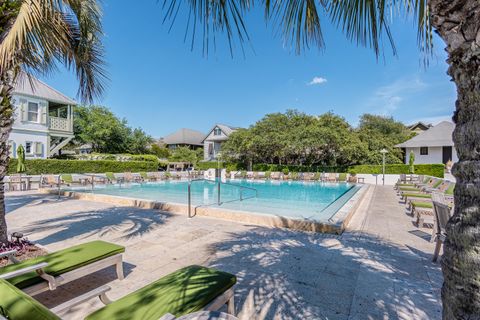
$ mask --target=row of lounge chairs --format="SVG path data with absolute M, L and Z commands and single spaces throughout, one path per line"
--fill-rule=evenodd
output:
M 121 173 L 106 172 L 105 174 L 72 174 L 50 175 L 43 175 L 41 179 L 41 186 L 49 186 L 51 187 L 61 185 L 68 185 L 68 186 L 77 184 L 80 185 L 105 184 L 112 183 L 118 184 L 125 183 L 139 183 L 160 181 L 170 179 L 182 179 L 196 176 L 191 173 L 185 172 L 167 172 L 163 171 L 161 172 L 145 172 L 133 173 L 129 172 Z
M 415 218 L 416 223 L 419 228 L 424 226 L 425 217 L 429 217 L 433 218 L 433 225 L 431 241 L 436 243 L 436 245 L 433 257 L 433 261 L 437 260 L 439 255 L 440 249 L 445 239 L 445 230 L 446 224 L 450 217 L 453 211 L 453 195 L 455 183 L 443 179 L 427 176 L 418 176 L 416 180 L 406 181 L 405 177 L 403 174 L 395 186 L 399 196 L 405 203 L 411 214 Z
M 282 172 L 270 172 L 242 171 L 232 172 L 232 177 L 236 179 L 245 179 L 268 180 L 288 180 L 311 181 L 338 182 L 357 182 L 356 176 L 345 173 L 331 173 L 309 172 L 292 172 L 285 174 Z
M 108 267 L 116 266 L 118 280 L 124 279 L 122 255 L 125 251 L 125 247 L 102 241 L 92 241 L 25 261 L 19 262 L 14 257 L 15 251 L 0 253 L 0 258 L 8 257 L 13 263 L 0 268 L 0 319 L 58 319 L 72 308 L 93 298 L 99 297 L 106 306 L 88 315 L 85 319 L 170 319 L 201 310 L 217 310 L 226 304 L 228 313 L 234 314 L 234 286 L 236 282 L 235 275 L 209 268 L 194 265 L 180 269 L 152 283 L 113 302 L 109 300 L 106 294 L 111 288 L 107 286 L 100 287 L 50 309 L 42 305 L 31 296 L 54 289 L 62 285 Z

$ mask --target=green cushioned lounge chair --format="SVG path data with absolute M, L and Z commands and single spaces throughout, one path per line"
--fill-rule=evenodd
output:
M 201 310 L 217 310 L 227 303 L 228 313 L 234 314 L 234 294 L 233 287 L 236 282 L 236 277 L 231 274 L 213 269 L 194 265 L 180 269 L 112 303 L 105 294 L 111 289 L 107 286 L 103 286 L 56 307 L 50 310 L 5 280 L 0 279 L 0 315 L 9 319 L 58 319 L 63 314 L 75 306 L 98 296 L 106 306 L 85 317 L 89 320 L 105 319 L 126 320 L 157 320 L 169 313 L 177 317 Z
M 73 181 L 73 176 L 70 174 L 63 174 L 59 177 L 61 178 L 61 182 L 68 185 L 73 184 L 74 180 Z
M 125 247 L 103 241 L 93 241 L 86 243 L 74 246 L 42 256 L 35 258 L 18 262 L 13 257 L 16 251 L 11 251 L 1 254 L 0 257 L 4 256 L 8 256 L 14 263 L 0 268 L 0 278 L 8 278 L 10 283 L 29 294 L 33 295 L 48 290 L 53 290 L 58 286 L 80 278 L 110 266 L 116 266 L 117 276 L 119 279 L 123 279 L 123 266 L 122 255 L 125 251 Z M 39 273 L 29 269 L 33 267 L 40 264 L 44 265 Z
M 338 176 L 338 181 L 341 182 L 345 182 L 347 178 L 347 173 L 339 173 Z
M 412 201 L 411 203 L 412 209 L 416 208 L 420 208 L 433 209 L 433 205 L 432 202 L 420 201 Z

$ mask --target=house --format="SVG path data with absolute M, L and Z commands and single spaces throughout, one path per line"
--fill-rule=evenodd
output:
M 418 122 L 408 126 L 407 127 L 409 130 L 417 134 L 427 130 L 433 126 L 430 124 L 426 124 L 420 121 Z
M 14 121 L 9 138 L 10 156 L 16 158 L 16 151 L 19 145 L 23 145 L 25 149 L 26 158 L 47 158 L 60 153 L 60 150 L 74 137 L 73 130 L 73 108 L 77 103 L 51 87 L 39 80 L 34 78 L 30 80 L 24 75 L 16 83 L 12 94 L 14 107 L 15 105 Z
M 183 128 L 169 135 L 165 136 L 162 140 L 163 144 L 167 146 L 170 149 L 174 149 L 181 146 L 188 147 L 192 149 L 197 149 L 203 147 L 203 141 L 205 134 L 201 132 L 191 129 Z
M 83 144 L 75 148 L 76 154 L 84 155 L 89 154 L 91 154 L 93 150 L 92 144 L 88 143 L 84 144 Z
M 219 155 L 221 151 L 221 147 L 224 142 L 228 140 L 230 134 L 237 130 L 238 128 L 233 127 L 226 125 L 220 124 L 216 124 L 209 132 L 203 140 L 204 152 L 204 160 L 207 161 L 217 160 Z
M 409 163 L 410 152 L 413 151 L 415 156 L 415 164 L 436 164 L 441 163 L 445 164 L 450 160 L 454 162 L 458 162 L 458 157 L 454 145 L 452 136 L 455 126 L 452 122 L 444 121 L 440 123 L 419 134 L 403 143 L 396 145 L 396 147 L 403 148 L 405 155 L 405 163 Z

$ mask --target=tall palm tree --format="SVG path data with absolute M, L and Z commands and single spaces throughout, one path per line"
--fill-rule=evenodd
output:
M 90 101 L 102 92 L 105 75 L 102 56 L 103 50 L 100 40 L 102 34 L 100 17 L 101 12 L 96 0 L 2 0 L 0 4 L 0 244 L 7 242 L 7 229 L 5 216 L 4 190 L 2 181 L 6 173 L 9 158 L 8 137 L 12 127 L 14 110 L 12 98 L 13 85 L 17 81 L 28 81 L 31 74 L 44 75 L 54 70 L 57 64 L 60 63 L 75 71 L 80 85 L 79 94 L 84 101 Z
M 421 50 L 428 55 L 432 47 L 432 29 L 445 41 L 449 67 L 448 73 L 457 87 L 457 101 L 453 119 L 456 124 L 453 138 L 459 158 L 452 171 L 457 181 L 455 192 L 455 211 L 448 224 L 442 264 L 444 283 L 442 289 L 443 319 L 480 319 L 480 0 L 263 0 L 259 1 L 251 0 L 164 0 L 163 5 L 167 20 L 178 20 L 180 10 L 189 10 L 187 27 L 192 33 L 192 44 L 197 30 L 203 31 L 203 49 L 208 53 L 209 43 L 216 43 L 215 34 L 226 34 L 231 48 L 237 41 L 241 43 L 249 39 L 244 15 L 255 5 L 264 6 L 266 19 L 278 24 L 286 43 L 292 43 L 297 53 L 313 44 L 322 48 L 324 44 L 320 24 L 321 19 L 329 20 L 343 30 L 348 38 L 359 44 L 371 47 L 377 55 L 381 54 L 382 40 L 386 37 L 395 52 L 395 47 L 389 26 L 394 18 L 409 15 L 416 17 L 418 29 L 418 40 Z

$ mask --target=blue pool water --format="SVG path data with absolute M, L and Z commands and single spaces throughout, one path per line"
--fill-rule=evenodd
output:
M 352 184 L 290 181 L 265 181 L 229 180 L 227 184 L 222 184 L 220 191 L 221 208 L 259 213 L 271 214 L 294 218 L 311 219 L 319 221 L 326 221 L 360 188 Z M 153 183 L 98 186 L 90 192 L 117 196 L 166 202 L 187 204 L 188 181 L 163 181 Z M 191 184 L 192 196 L 192 205 L 218 207 L 217 202 L 218 191 L 216 182 L 196 181 Z M 243 189 L 242 193 L 243 201 L 239 201 L 241 190 L 238 186 L 242 186 L 255 189 Z

